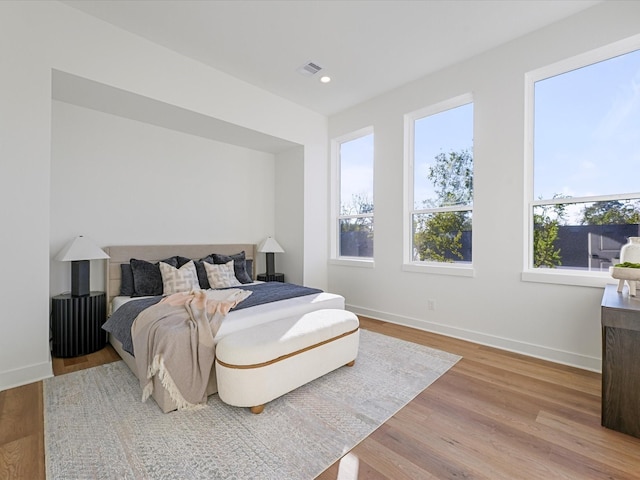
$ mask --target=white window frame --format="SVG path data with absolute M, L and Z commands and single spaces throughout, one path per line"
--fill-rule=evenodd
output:
M 594 202 L 608 200 L 621 200 L 630 198 L 640 193 L 615 194 L 587 197 L 573 197 L 569 199 L 560 199 L 556 200 L 548 199 L 540 201 L 534 198 L 534 142 L 535 82 L 542 80 L 619 56 L 640 49 L 640 35 L 635 35 L 624 40 L 560 61 L 525 74 L 525 146 L 524 211 L 525 223 L 523 227 L 524 236 L 522 281 L 544 283 L 595 287 L 602 288 L 607 284 L 618 283 L 606 272 L 576 270 L 533 268 L 533 211 L 535 206 L 553 204 Z
M 341 219 L 347 218 L 341 215 L 341 200 L 340 196 L 341 188 L 341 175 L 340 152 L 341 144 L 372 134 L 374 135 L 374 145 L 375 143 L 375 138 L 373 126 L 368 126 L 335 138 L 331 140 L 331 206 L 330 231 L 330 252 L 329 263 L 335 265 L 355 266 L 359 267 L 370 268 L 374 267 L 374 257 L 348 257 L 339 255 L 340 235 L 339 223 Z M 364 216 L 371 216 L 374 221 L 374 256 L 375 254 L 375 206 L 373 215 L 361 215 Z M 374 161 L 373 180 L 375 189 L 375 146 L 374 149 Z M 352 215 L 347 217 L 349 218 L 357 217 Z
M 415 121 L 474 102 L 473 93 L 466 93 L 404 115 L 404 183 L 403 190 L 404 194 L 403 203 L 404 207 L 403 222 L 403 261 L 402 270 L 412 272 L 471 277 L 475 276 L 475 270 L 473 266 L 473 257 L 471 264 L 464 264 L 428 261 L 413 261 L 413 215 L 417 213 L 427 213 L 421 209 L 414 209 L 414 157 Z M 468 211 L 473 212 L 473 205 L 458 207 L 444 207 L 437 209 L 429 209 L 429 213 L 440 211 Z M 475 130 L 475 118 L 473 127 Z M 472 244 L 476 241 L 472 238 Z

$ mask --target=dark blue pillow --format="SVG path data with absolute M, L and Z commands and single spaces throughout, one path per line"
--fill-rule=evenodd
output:
M 249 277 L 250 277 L 251 281 L 253 281 L 253 259 L 246 259 L 245 263 L 246 265 L 246 272 Z
M 189 262 L 192 259 L 180 256 L 176 256 L 177 264 L 177 268 L 180 268 Z
M 134 292 L 132 296 L 154 296 L 163 294 L 163 285 L 162 276 L 159 267 L 159 263 L 154 264 L 146 261 L 131 258 L 130 263 L 133 275 Z M 177 257 L 175 256 L 161 261 L 178 269 L 178 264 Z
M 120 295 L 127 296 L 134 296 L 134 282 L 132 269 L 130 264 L 121 264 L 121 282 Z
M 251 277 L 247 272 L 246 265 L 245 250 L 237 254 L 231 255 L 212 254 L 214 264 L 225 264 L 233 259 L 234 263 L 234 272 L 237 279 L 240 283 L 245 284 L 250 283 L 253 281 Z
M 203 264 L 205 262 L 213 264 L 213 258 L 210 254 L 209 256 L 203 258 L 199 260 L 194 260 L 194 262 L 200 286 L 203 289 L 210 289 L 211 287 L 208 278 L 206 270 Z

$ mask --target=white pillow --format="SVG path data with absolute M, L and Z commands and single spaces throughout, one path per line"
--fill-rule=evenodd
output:
M 243 285 L 236 279 L 234 268 L 234 261 L 232 260 L 224 264 L 211 264 L 207 262 L 203 262 L 211 288 L 221 288 L 239 286 Z
M 181 292 L 188 292 L 194 290 L 200 290 L 200 287 L 194 262 L 192 260 L 187 263 L 178 269 L 170 265 L 163 262 L 159 262 L 159 266 L 162 277 L 163 285 L 163 294 L 168 295 Z

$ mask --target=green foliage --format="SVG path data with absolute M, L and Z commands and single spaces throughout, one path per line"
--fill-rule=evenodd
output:
M 640 263 L 626 262 L 622 262 L 624 263 L 615 264 L 614 267 L 627 268 L 631 268 L 640 269 Z
M 432 214 L 418 215 L 414 220 L 414 246 L 420 261 L 452 262 L 463 259 L 461 239 L 464 231 L 472 229 L 469 212 L 453 212 L 440 212 Z M 473 195 L 473 156 L 467 149 L 459 152 L 440 153 L 436 156 L 434 165 L 430 166 L 427 177 L 432 182 L 437 198 L 425 201 L 425 207 L 438 207 L 454 205 L 468 205 L 472 203 Z
M 636 224 L 640 223 L 640 205 L 629 203 L 625 203 L 618 201 L 600 201 L 584 207 L 580 223 L 583 225 L 609 225 L 632 224 Z
M 465 212 L 440 212 L 435 214 L 419 216 L 414 225 L 414 245 L 421 261 L 452 262 L 456 259 L 463 259 L 463 255 L 461 251 L 462 245 L 461 240 L 463 231 L 470 228 L 470 223 Z
M 534 224 L 533 255 L 533 263 L 534 267 L 545 267 L 554 268 L 561 265 L 561 249 L 555 247 L 555 243 L 558 237 L 559 227 L 564 220 L 566 213 L 566 206 L 561 204 L 554 205 L 536 206 L 534 209 L 533 220 Z M 554 195 L 554 199 L 563 197 L 559 195 Z

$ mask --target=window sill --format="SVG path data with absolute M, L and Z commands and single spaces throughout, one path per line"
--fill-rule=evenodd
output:
M 608 284 L 618 284 L 617 280 L 611 277 L 609 273 L 603 272 L 593 272 L 589 273 L 581 271 L 574 271 L 550 269 L 536 269 L 522 271 L 521 278 L 522 282 L 530 282 L 556 284 L 602 288 Z
M 330 265 L 348 266 L 352 267 L 369 268 L 374 268 L 375 264 L 373 258 L 366 258 L 366 259 L 354 257 L 341 257 L 328 260 Z
M 429 274 L 448 275 L 452 276 L 475 277 L 475 270 L 471 264 L 440 264 L 430 263 L 426 264 L 422 263 L 410 263 L 408 264 L 403 264 L 402 269 L 404 271 L 419 273 Z

